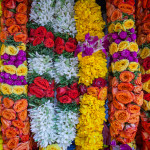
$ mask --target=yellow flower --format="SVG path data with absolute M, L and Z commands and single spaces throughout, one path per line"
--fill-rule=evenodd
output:
M 139 63 L 134 62 L 130 62 L 129 66 L 128 66 L 130 71 L 132 71 L 130 72 L 138 71 Z
M 125 29 L 130 29 L 134 27 L 134 21 L 131 19 L 127 19 L 129 20 L 125 20 L 123 23 L 124 28 L 125 26 Z
M 148 101 L 144 100 L 143 99 L 143 103 L 142 108 L 146 111 L 148 111 L 149 110 L 149 106 Z
M 4 65 L 4 71 L 11 74 L 15 74 L 16 72 L 16 67 L 13 65 Z
M 137 43 L 131 42 L 130 43 L 128 48 L 131 52 L 135 52 L 133 51 L 138 52 L 138 47 Z
M 129 44 L 129 42 L 127 41 L 121 41 L 118 46 L 119 51 L 121 51 L 127 48 Z
M 122 59 L 122 60 L 115 62 L 114 66 L 114 70 L 119 72 L 123 72 L 122 71 L 126 70 L 129 64 L 129 60 L 125 59 Z
M 109 47 L 109 51 L 112 56 L 115 52 L 118 52 L 118 46 L 114 41 Z
M 13 86 L 13 93 L 19 95 L 23 94 L 24 92 L 24 87 L 22 86 Z
M 51 144 L 53 145 L 49 145 L 45 148 L 41 148 L 38 150 L 62 150 L 59 146 L 58 144 Z
M 23 65 L 27 66 L 27 61 L 24 61 Z
M 9 45 L 11 46 L 7 46 L 6 49 L 6 53 L 10 55 L 17 55 L 18 51 L 17 48 L 13 47 L 15 46 Z
M 145 48 L 141 51 L 140 56 L 143 60 L 144 59 L 149 56 L 150 56 L 150 49 L 147 47 L 143 47 Z
M 23 65 L 21 65 L 17 68 L 16 73 L 18 76 L 26 76 L 28 71 L 27 67 Z
M 28 85 L 25 85 L 24 88 L 24 94 L 27 94 L 28 90 Z
M 108 33 L 113 33 L 115 28 L 115 23 L 114 25 L 113 23 L 109 25 L 108 29 Z
M 3 55 L 5 53 L 6 47 L 4 44 L 2 44 L 1 49 L 1 55 Z
M 115 72 L 115 63 L 112 62 L 111 65 L 111 69 L 114 74 Z
M 1 84 L 1 92 L 6 95 L 8 95 L 12 94 L 12 87 L 10 85 L 6 84 Z
M 146 81 L 148 82 L 143 83 L 143 90 L 144 90 L 149 93 L 150 93 L 150 80 Z
M 143 66 L 140 66 L 140 70 L 143 76 L 144 73 L 145 75 L 145 71 Z
M 150 69 L 146 71 L 146 74 L 150 74 Z
M 117 32 L 119 32 L 123 29 L 121 24 L 119 23 L 118 22 L 115 26 L 115 27 L 114 31 Z
M 135 140 L 130 143 L 127 143 L 130 147 L 135 149 L 136 150 L 136 144 Z
M 23 43 L 21 43 L 18 47 L 17 45 L 18 50 L 21 50 L 26 51 L 26 45 Z
M 3 146 L 4 145 L 0 144 L 0 150 L 3 150 Z

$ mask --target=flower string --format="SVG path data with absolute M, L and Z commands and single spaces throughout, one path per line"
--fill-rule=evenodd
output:
M 139 50 L 138 45 L 136 42 L 135 25 L 134 17 L 135 5 L 134 1 L 132 0 L 124 2 L 119 2 L 115 0 L 111 1 L 108 0 L 106 5 L 107 9 L 107 14 L 108 30 L 109 34 L 104 39 L 103 45 L 108 51 L 109 49 L 111 67 L 110 70 L 112 73 L 112 77 L 109 77 L 110 83 L 109 93 L 113 93 L 109 95 L 109 112 L 110 132 L 112 139 L 115 139 L 117 143 L 122 143 L 124 148 L 127 146 L 126 144 L 133 142 L 136 134 L 139 121 L 140 111 L 143 101 L 143 96 L 142 85 L 141 80 L 140 65 L 137 58 L 137 54 Z M 122 145 L 119 145 L 121 150 Z

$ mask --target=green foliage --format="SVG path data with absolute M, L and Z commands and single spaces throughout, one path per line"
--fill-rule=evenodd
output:
M 72 52 L 73 53 L 69 53 L 65 51 L 61 54 L 62 55 L 55 53 L 54 55 L 54 59 L 58 59 L 59 57 L 59 56 L 63 55 L 63 57 L 68 58 L 73 58 L 74 57 L 74 53 Z
M 59 108 L 64 111 L 71 111 L 75 113 L 78 113 L 79 111 L 79 105 L 78 105 L 74 102 L 69 104 L 65 104 L 58 102 L 57 103 L 58 108 Z

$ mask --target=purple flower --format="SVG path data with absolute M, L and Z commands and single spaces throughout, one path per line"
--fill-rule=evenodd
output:
M 9 73 L 5 73 L 4 76 L 5 79 L 9 79 L 10 75 Z
M 85 35 L 85 39 L 86 41 L 90 38 L 90 34 L 89 33 Z
M 8 60 L 9 59 L 9 55 L 5 53 L 3 56 L 3 59 Z
M 82 53 L 82 57 L 87 56 L 89 56 L 93 54 L 94 50 L 94 49 L 90 47 L 86 47 L 86 48 Z
M 77 57 L 78 53 L 82 52 L 82 47 L 79 45 L 78 44 L 74 54 L 74 57 Z
M 1 55 L 1 59 L 4 59 L 4 55 Z
M 16 74 L 12 74 L 14 75 L 11 75 L 11 79 L 16 80 L 18 78 Z
M 18 55 L 17 58 L 17 60 L 22 60 L 23 57 Z
M 24 80 L 25 76 L 18 76 L 18 80 Z
M 20 81 L 14 81 L 14 85 L 22 85 L 22 82 Z
M 24 55 L 22 58 L 23 63 L 25 60 L 26 62 L 26 57 Z
M 88 40 L 88 43 L 91 45 L 95 45 L 95 44 L 98 40 L 98 36 L 93 37 L 92 39 Z
M 6 82 L 6 83 L 10 85 L 13 85 L 13 80 L 12 79 L 8 79 L 4 81 Z
M 122 41 L 120 39 L 116 39 L 114 42 L 117 44 L 118 44 Z
M 114 58 L 112 59 L 117 58 L 119 57 L 119 53 L 115 52 L 117 53 L 115 53 L 111 56 Z
M 4 77 L 5 73 L 6 72 L 1 72 L 0 75 L 2 77 Z
M 138 63 L 138 58 L 133 58 L 133 61 Z
M 17 67 L 22 64 L 22 61 L 18 61 L 20 60 L 17 61 L 16 60 L 14 65 Z
M 132 148 L 127 144 L 121 144 L 120 146 L 120 150 L 132 150 Z
M 126 50 L 121 51 L 121 55 L 127 57 L 130 55 L 130 51 L 126 49 Z
M 4 79 L 0 77 L 0 83 L 4 83 Z
M 132 33 L 134 34 L 130 34 L 132 35 L 130 36 L 133 42 L 134 41 L 136 40 L 136 34 Z
M 114 40 L 118 38 L 118 33 L 114 33 L 113 32 L 112 37 Z
M 120 55 L 119 60 L 125 59 L 125 56 L 121 56 Z
M 82 83 L 79 87 L 79 88 L 81 95 L 82 95 L 87 92 L 87 87 L 84 85 Z
M 127 32 L 123 31 L 121 31 L 119 35 L 121 39 L 125 39 L 127 36 Z
M 137 52 L 131 52 L 131 54 L 135 59 L 137 56 Z
M 133 61 L 133 57 L 131 56 L 129 56 L 128 59 L 131 63 Z
M 13 61 L 17 60 L 16 59 L 16 56 L 10 56 L 10 60 Z
M 129 36 L 126 40 L 130 42 L 132 41 L 132 40 Z
M 26 56 L 26 52 L 22 50 L 21 49 L 18 53 L 18 56 Z
M 7 65 L 7 62 L 5 61 L 4 60 L 3 65 Z
M 113 59 L 113 61 L 114 63 L 118 61 L 117 59 Z
M 22 84 L 25 85 L 27 84 L 27 81 L 25 80 L 23 80 Z
M 110 145 L 113 147 L 114 146 L 116 146 L 116 141 L 114 140 L 112 140 Z
M 109 49 L 108 48 L 110 45 L 110 43 L 108 39 L 105 39 L 103 42 L 103 46 L 108 52 Z
M 132 33 L 135 33 L 135 29 L 133 28 L 132 28 L 128 30 Z
M 12 61 L 8 61 L 7 64 L 10 65 L 14 65 L 14 62 Z

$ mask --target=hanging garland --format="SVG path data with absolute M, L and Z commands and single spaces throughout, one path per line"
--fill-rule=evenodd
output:
M 106 5 L 107 9 L 107 14 L 108 30 L 109 34 L 105 37 L 104 46 L 109 52 L 111 56 L 111 69 L 113 78 L 111 82 L 112 90 L 112 98 L 110 98 L 109 110 L 110 118 L 109 116 L 110 127 L 110 131 L 112 139 L 115 139 L 118 144 L 120 143 L 125 144 L 123 147 L 127 146 L 126 144 L 133 142 L 135 137 L 139 121 L 140 112 L 140 108 L 143 102 L 143 96 L 141 79 L 140 66 L 138 62 L 137 55 L 139 49 L 137 43 L 135 42 L 136 38 L 135 29 L 134 13 L 135 9 L 134 5 L 134 1 L 128 1 L 124 2 L 115 0 L 111 1 L 108 0 Z M 114 144 L 110 145 L 114 147 L 118 145 Z

